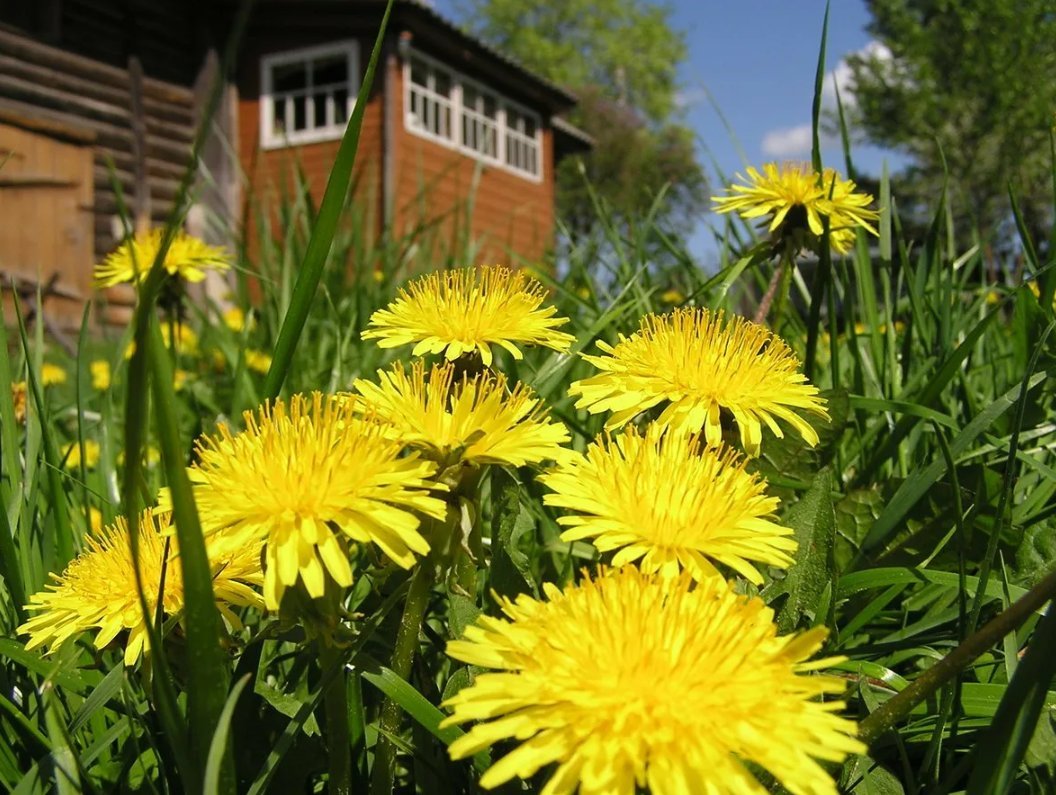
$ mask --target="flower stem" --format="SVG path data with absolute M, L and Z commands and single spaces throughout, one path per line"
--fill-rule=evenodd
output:
M 903 690 L 881 705 L 859 724 L 859 739 L 867 745 L 871 745 L 908 715 L 915 706 L 929 697 L 1007 634 L 1013 632 L 1035 612 L 1056 596 L 1056 571 L 1053 571 L 1022 597 L 969 637 L 933 666 L 924 672 Z
M 352 774 L 351 741 L 349 731 L 349 710 L 346 677 L 339 674 L 329 685 L 324 695 L 324 706 L 327 729 L 328 765 L 329 778 L 328 789 L 329 795 L 352 795 Z M 342 651 L 333 644 L 320 639 L 319 646 L 319 659 L 324 672 L 335 666 L 344 665 Z
M 782 256 L 778 267 L 774 272 L 755 315 L 754 322 L 761 325 L 765 323 L 779 286 L 783 280 L 783 276 L 787 267 L 787 258 Z
M 419 563 L 413 575 L 396 639 L 391 665 L 391 670 L 404 680 L 408 679 L 434 579 L 435 563 L 430 556 Z M 373 769 L 371 792 L 375 795 L 389 795 L 392 790 L 395 773 L 396 747 L 390 738 L 398 733 L 402 714 L 400 706 L 390 698 L 386 698 L 382 708 L 379 731 Z

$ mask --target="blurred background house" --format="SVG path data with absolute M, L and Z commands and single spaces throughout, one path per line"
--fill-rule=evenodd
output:
M 164 222 L 173 205 L 200 116 L 220 68 L 220 56 L 238 3 L 175 0 L 10 0 L 0 4 L 0 269 L 6 290 L 15 278 L 27 295 L 50 284 L 47 311 L 67 324 L 79 322 L 83 303 L 89 297 L 91 265 L 114 247 L 125 233 L 120 207 L 140 226 Z M 538 260 L 554 242 L 554 163 L 565 154 L 589 148 L 591 139 L 558 117 L 575 106 L 575 97 L 464 33 L 430 8 L 410 0 L 397 0 L 364 117 L 354 182 L 356 195 L 376 235 L 433 227 L 441 238 L 466 235 L 477 241 L 480 261 Z M 315 201 L 320 198 L 360 86 L 385 5 L 378 0 L 260 0 L 255 7 L 201 156 L 190 230 L 225 243 L 255 239 L 253 225 L 299 173 Z

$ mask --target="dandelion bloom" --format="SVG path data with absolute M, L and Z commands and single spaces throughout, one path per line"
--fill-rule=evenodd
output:
M 66 383 L 67 379 L 67 374 L 65 369 L 60 366 L 47 362 L 42 365 L 40 374 L 41 382 L 45 387 L 55 385 L 60 385 Z
M 81 444 L 77 442 L 68 443 L 62 449 L 65 469 L 76 469 L 82 465 L 87 469 L 94 469 L 99 463 L 101 451 L 98 442 L 86 438 L 83 442 L 83 457 Z
M 27 381 L 11 382 L 11 394 L 14 411 L 14 419 L 16 423 L 20 425 L 26 423 L 27 389 Z
M 164 229 L 158 228 L 135 236 L 124 241 L 100 263 L 95 266 L 92 284 L 97 288 L 103 288 L 126 282 L 139 282 L 146 278 L 160 250 L 164 233 Z M 231 255 L 221 247 L 213 246 L 180 230 L 176 232 L 166 253 L 163 266 L 169 275 L 177 276 L 188 282 L 201 282 L 207 270 L 224 271 L 231 267 Z
M 606 427 L 620 427 L 643 411 L 666 404 L 656 423 L 689 434 L 704 429 L 708 445 L 717 446 L 723 438 L 719 412 L 726 408 L 738 423 L 742 445 L 752 455 L 758 455 L 763 422 L 779 437 L 784 434 L 775 419 L 787 421 L 811 446 L 819 442 L 817 433 L 794 409 L 806 411 L 828 418 L 824 401 L 798 370 L 799 361 L 785 342 L 761 325 L 701 308 L 682 308 L 669 314 L 644 316 L 638 331 L 628 337 L 621 334 L 615 347 L 601 340 L 596 344 L 607 356 L 583 356 L 603 372 L 572 384 L 568 394 L 579 397 L 575 407 L 595 413 L 613 411 Z
M 242 309 L 237 307 L 232 307 L 223 312 L 222 318 L 225 325 L 228 329 L 234 332 L 241 332 L 245 327 L 245 315 Z
M 161 323 L 161 336 L 167 349 L 174 349 L 178 355 L 192 356 L 198 352 L 198 335 L 190 326 L 183 322 L 173 323 L 166 321 Z M 124 356 L 126 360 L 132 357 L 136 349 L 135 341 L 131 340 L 124 350 Z M 175 347 L 172 341 L 175 340 Z
M 245 362 L 248 369 L 261 374 L 267 374 L 272 364 L 272 358 L 270 354 L 262 351 L 252 349 L 245 352 Z
M 316 393 L 310 396 L 296 395 L 287 403 L 281 400 L 244 415 L 247 430 L 236 435 L 223 425 L 215 436 L 197 442 L 198 462 L 189 470 L 200 515 L 206 532 L 220 532 L 234 543 L 265 540 L 265 599 L 268 609 L 277 609 L 285 589 L 301 581 L 312 598 L 323 596 L 327 572 L 339 586 L 352 585 L 352 574 L 345 540 L 375 544 L 391 559 L 406 569 L 430 547 L 418 530 L 420 520 L 415 511 L 438 518 L 445 516 L 445 503 L 429 494 L 435 465 L 414 455 L 402 456 L 403 442 L 387 438 L 380 426 L 356 418 L 353 402 Z
M 562 541 L 590 540 L 601 552 L 617 551 L 611 563 L 616 567 L 636 561 L 643 572 L 674 576 L 687 569 L 696 581 L 718 574 L 711 560 L 726 565 L 757 585 L 763 581 L 752 561 L 786 568 L 794 562 L 790 555 L 797 547 L 790 529 L 771 520 L 780 500 L 766 495 L 766 481 L 746 471 L 744 460 L 731 450 L 701 449 L 698 438 L 650 430 L 643 435 L 632 426 L 617 436 L 603 436 L 590 445 L 585 455 L 571 460 L 540 479 L 553 492 L 544 496 L 544 503 L 574 512 L 557 520 L 568 529 L 561 534 Z
M 445 463 L 453 463 L 452 458 L 472 464 L 494 464 L 518 466 L 564 457 L 568 451 L 560 446 L 569 440 L 568 430 L 562 423 L 549 420 L 541 402 L 526 385 L 520 384 L 510 389 L 504 376 L 487 371 L 457 380 L 453 364 L 433 365 L 426 374 L 426 365 L 420 361 L 413 364 L 409 374 L 400 362 L 388 371 L 378 371 L 379 384 L 362 379 L 356 380 L 352 388 L 362 397 L 361 405 L 377 419 L 392 426 L 396 436 L 406 443 L 424 450 L 429 457 Z
M 769 215 L 769 231 L 795 232 L 806 231 L 815 238 L 820 238 L 824 233 L 823 218 L 829 219 L 831 247 L 839 253 L 846 253 L 853 245 L 855 228 L 862 228 L 876 236 L 877 232 L 872 223 L 879 217 L 877 212 L 867 207 L 874 200 L 871 195 L 857 192 L 855 182 L 841 178 L 835 170 L 827 169 L 819 176 L 809 164 L 800 163 L 764 164 L 762 173 L 750 166 L 747 170 L 748 178 L 737 177 L 747 184 L 733 184 L 729 190 L 732 195 L 713 198 L 714 208 L 719 213 L 736 212 L 748 220 Z
M 556 767 L 543 792 L 569 795 L 575 791 L 627 795 L 647 789 L 654 795 L 765 792 L 747 765 L 763 767 L 792 793 L 836 794 L 836 785 L 817 760 L 836 762 L 865 749 L 854 737 L 857 724 L 836 714 L 844 705 L 839 701 L 818 701 L 817 696 L 843 693 L 846 684 L 838 678 L 807 673 L 835 661 L 806 662 L 821 646 L 827 631 L 822 628 L 778 638 L 772 611 L 759 599 L 736 595 L 719 576 L 695 584 L 688 575 L 660 579 L 628 566 L 562 590 L 547 584 L 545 602 L 523 594 L 515 601 L 499 600 L 506 618 L 482 617 L 446 649 L 455 660 L 499 671 L 477 674 L 474 683 L 444 702 L 454 713 L 442 725 L 481 720 L 449 746 L 453 759 L 468 757 L 502 740 L 521 743 L 483 773 L 480 784 L 489 790 L 517 777 L 527 779 L 549 764 Z
M 522 272 L 498 266 L 434 272 L 410 282 L 387 308 L 375 311 L 370 320 L 370 327 L 362 335 L 364 339 L 377 339 L 380 347 L 387 348 L 416 343 L 411 355 L 444 353 L 449 360 L 478 350 L 484 365 L 491 366 L 493 344 L 505 348 L 516 360 L 523 357 L 516 343 L 540 345 L 562 352 L 567 351 L 574 340 L 573 336 L 557 329 L 569 320 L 556 316 L 556 308 L 541 306 L 547 292 L 542 285 Z
M 18 632 L 29 635 L 28 651 L 43 645 L 54 651 L 78 633 L 97 630 L 94 645 L 101 650 L 124 630 L 129 631 L 124 654 L 125 665 L 132 665 L 149 646 L 149 638 L 137 590 L 129 529 L 125 518 L 120 518 L 97 535 L 88 535 L 85 550 L 43 590 L 33 595 L 26 609 L 37 613 L 18 628 Z M 171 534 L 169 515 L 153 514 L 149 509 L 142 514 L 138 525 L 139 559 L 144 598 L 153 615 L 163 580 L 162 609 L 167 617 L 177 616 L 184 606 L 181 568 L 176 537 Z M 259 547 L 247 546 L 220 551 L 207 549 L 213 574 L 213 589 L 221 612 L 232 626 L 241 626 L 229 606 L 259 605 L 261 596 L 252 588 L 260 582 Z
M 108 361 L 104 360 L 94 360 L 89 364 L 89 369 L 93 388 L 102 391 L 108 389 L 111 383 L 111 369 Z

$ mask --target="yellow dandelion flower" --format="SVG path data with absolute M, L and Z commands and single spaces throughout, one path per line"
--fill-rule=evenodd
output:
M 827 169 L 819 176 L 808 163 L 787 163 L 779 166 L 775 163 L 766 163 L 762 173 L 749 166 L 746 179 L 738 175 L 743 184 L 733 184 L 729 190 L 732 195 L 711 198 L 717 213 L 736 212 L 747 219 L 769 216 L 769 232 L 790 233 L 807 231 L 816 239 L 824 233 L 823 218 L 827 217 L 830 225 L 830 246 L 840 254 L 849 251 L 855 240 L 854 229 L 861 228 L 875 235 L 877 231 L 873 224 L 880 216 L 867 206 L 874 200 L 871 195 L 857 192 L 857 186 L 852 180 L 844 180 L 834 169 Z
M 267 374 L 272 364 L 272 359 L 271 355 L 265 352 L 257 350 L 247 350 L 245 354 L 245 360 L 247 368 L 255 372 L 262 374 Z
M 570 439 L 567 429 L 562 423 L 549 420 L 541 402 L 527 386 L 518 383 L 511 391 L 504 376 L 489 371 L 456 379 L 452 363 L 432 366 L 426 375 L 426 365 L 420 361 L 413 364 L 409 374 L 400 362 L 388 371 L 378 371 L 378 384 L 362 379 L 356 380 L 352 387 L 362 398 L 362 407 L 380 421 L 391 425 L 403 442 L 423 449 L 428 457 L 449 464 L 459 460 L 472 464 L 494 464 L 520 466 L 563 457 L 569 453 L 562 445 Z
M 90 522 L 90 526 L 92 533 L 97 534 L 101 533 L 103 529 L 103 514 L 97 507 L 90 507 L 89 512 Z
M 171 324 L 164 321 L 161 325 L 161 335 L 167 349 L 173 349 L 175 339 L 175 352 L 182 356 L 192 356 L 198 352 L 198 336 L 194 330 L 185 323 Z M 123 355 L 126 360 L 132 357 L 136 349 L 135 340 L 128 342 Z
M 678 290 L 673 288 L 665 291 L 660 297 L 663 302 L 670 304 L 682 304 L 686 300 L 685 295 Z
M 449 360 L 477 350 L 485 366 L 491 366 L 493 344 L 509 351 L 516 360 L 523 357 L 516 343 L 540 345 L 562 352 L 568 350 L 575 337 L 557 329 L 568 322 L 567 318 L 555 317 L 557 308 L 541 306 L 547 292 L 541 284 L 520 271 L 512 271 L 504 267 L 484 267 L 429 273 L 400 289 L 395 300 L 387 308 L 376 311 L 371 317 L 369 329 L 362 333 L 363 339 L 377 339 L 380 347 L 389 348 L 414 343 L 413 356 L 444 353 Z
M 101 650 L 123 631 L 128 630 L 124 659 L 126 665 L 133 665 L 144 651 L 149 651 L 149 638 L 137 593 L 128 526 L 125 518 L 120 519 L 97 535 L 88 535 L 86 549 L 42 590 L 31 597 L 26 609 L 37 613 L 17 629 L 19 633 L 29 635 L 28 651 L 44 645 L 53 651 L 81 632 L 96 631 L 94 645 Z M 162 605 L 166 616 L 177 616 L 183 609 L 183 589 L 176 537 L 170 533 L 170 516 L 152 513 L 149 509 L 141 515 L 139 523 L 139 560 L 145 599 L 153 614 L 163 582 Z M 238 627 L 239 621 L 229 606 L 259 605 L 261 596 L 251 587 L 260 583 L 259 547 L 249 546 L 222 551 L 208 549 L 213 575 L 213 589 L 221 612 L 231 625 Z
M 415 455 L 402 456 L 403 444 L 387 437 L 379 425 L 356 419 L 353 402 L 315 392 L 312 396 L 295 395 L 288 404 L 281 400 L 244 415 L 247 430 L 235 435 L 225 426 L 197 443 L 199 461 L 189 470 L 203 527 L 209 532 L 221 532 L 237 543 L 239 539 L 265 540 L 265 598 L 268 609 L 277 609 L 285 589 L 301 581 L 312 598 L 323 596 L 327 574 L 340 586 L 349 586 L 353 580 L 345 540 L 376 544 L 388 557 L 406 569 L 430 547 L 418 530 L 420 520 L 415 511 L 441 519 L 445 514 L 445 503 L 429 494 L 436 465 Z
M 103 391 L 109 389 L 111 382 L 111 369 L 108 361 L 104 360 L 95 360 L 90 363 L 89 368 L 92 381 L 92 387 L 97 390 Z
M 46 387 L 56 385 L 60 385 L 66 383 L 67 379 L 67 374 L 65 369 L 60 366 L 46 362 L 42 364 L 40 376 L 42 385 Z
M 95 440 L 85 439 L 83 443 L 83 460 L 81 445 L 77 442 L 68 443 L 61 449 L 65 468 L 71 470 L 79 468 L 83 462 L 85 469 L 93 469 L 98 465 L 100 458 L 100 446 Z
M 583 356 L 603 373 L 572 383 L 568 394 L 579 397 L 575 407 L 595 413 L 614 411 L 607 423 L 608 428 L 621 427 L 639 413 L 666 403 L 656 423 L 689 434 L 704 429 L 708 445 L 717 446 L 721 441 L 720 411 L 726 408 L 738 423 L 742 445 L 752 455 L 758 454 L 764 422 L 779 438 L 784 434 L 775 419 L 787 421 L 811 446 L 819 443 L 816 431 L 792 409 L 804 410 L 828 418 L 824 400 L 797 370 L 799 361 L 788 346 L 765 327 L 736 316 L 730 317 L 701 308 L 683 308 L 664 315 L 648 315 L 642 319 L 639 330 L 627 338 L 621 334 L 615 347 L 601 340 L 596 344 L 607 356 Z
M 173 372 L 173 386 L 175 391 L 182 391 L 186 386 L 191 374 L 186 370 L 178 368 Z
M 237 307 L 232 307 L 222 313 L 223 321 L 227 328 L 236 333 L 242 331 L 245 327 L 245 315 L 242 309 Z
M 518 777 L 526 779 L 548 765 L 556 766 L 544 792 L 570 794 L 574 791 L 626 795 L 647 789 L 655 795 L 707 792 L 715 795 L 765 792 L 747 765 L 763 767 L 793 794 L 836 795 L 836 784 L 818 761 L 837 762 L 849 754 L 865 752 L 854 736 L 857 724 L 839 715 L 843 702 L 816 700 L 820 696 L 843 693 L 846 683 L 835 677 L 807 673 L 835 660 L 806 662 L 821 646 L 827 631 L 822 628 L 778 638 L 772 611 L 760 601 L 735 594 L 721 578 L 711 577 L 695 585 L 689 575 L 661 579 L 627 567 L 561 590 L 548 584 L 544 602 L 525 595 L 500 602 L 506 618 L 482 617 L 446 649 L 457 660 L 498 671 L 476 675 L 475 682 L 445 702 L 454 712 L 442 725 L 481 720 L 448 748 L 452 757 L 460 760 L 506 739 L 520 744 L 486 770 L 479 783 L 488 790 Z
M 16 423 L 20 425 L 26 423 L 27 395 L 27 381 L 20 381 L 11 383 L 11 393 L 14 410 L 14 419 Z
M 591 540 L 601 552 L 617 551 L 611 563 L 618 567 L 635 561 L 643 572 L 674 576 L 687 569 L 697 581 L 718 573 L 711 561 L 721 562 L 757 585 L 764 581 L 752 562 L 788 568 L 797 545 L 791 537 L 794 531 L 771 520 L 780 500 L 766 495 L 766 481 L 745 471 L 745 461 L 731 450 L 701 449 L 697 438 L 651 430 L 642 435 L 631 425 L 620 436 L 598 438 L 585 453 L 540 478 L 553 493 L 545 495 L 544 503 L 574 512 L 558 519 L 558 523 L 569 528 L 560 535 L 563 541 Z
M 96 265 L 92 284 L 97 288 L 104 288 L 125 282 L 138 282 L 143 280 L 153 265 L 161 246 L 164 230 L 159 228 L 135 236 L 122 242 L 102 263 Z M 182 231 L 178 231 L 172 240 L 164 261 L 163 267 L 170 275 L 177 276 L 189 282 L 201 282 L 208 270 L 224 271 L 231 267 L 231 256 L 223 247 L 213 246 Z

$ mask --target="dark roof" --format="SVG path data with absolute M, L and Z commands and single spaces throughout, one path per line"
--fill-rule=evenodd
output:
M 530 70 L 515 60 L 466 32 L 420 0 L 395 0 L 389 26 L 389 34 L 410 33 L 415 45 L 444 60 L 452 67 L 476 75 L 486 75 L 489 82 L 498 83 L 523 98 L 556 114 L 573 107 L 578 100 L 574 94 Z M 385 0 L 258 0 L 254 8 L 252 25 L 278 17 L 287 25 L 325 27 L 338 31 L 378 26 L 385 7 Z

